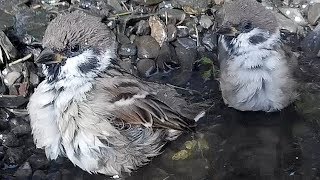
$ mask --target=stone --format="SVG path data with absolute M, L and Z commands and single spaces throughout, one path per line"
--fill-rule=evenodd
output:
M 318 24 L 314 30 L 308 33 L 306 37 L 301 41 L 301 45 L 299 46 L 303 49 L 302 50 L 307 57 L 317 57 L 318 54 L 320 50 L 320 24 Z
M 183 46 L 183 47 L 187 49 L 196 48 L 197 46 L 196 41 L 194 39 L 190 38 L 177 38 L 177 41 L 174 42 L 174 45 L 177 46 L 179 46 L 176 44 L 179 44 Z
M 14 71 L 9 73 L 4 77 L 4 82 L 6 86 L 12 86 L 13 84 L 18 82 L 21 81 L 22 76 L 23 75 L 19 72 Z
M 3 133 L 1 134 L 0 135 L 0 141 L 2 141 L 2 145 L 9 147 L 16 147 L 20 145 L 20 141 L 19 140 L 14 134 L 10 133 L 7 134 Z
M 159 70 L 166 70 L 169 64 L 178 64 L 177 59 L 175 52 L 174 47 L 168 43 L 164 43 L 160 50 L 159 55 L 156 59 L 156 63 Z
M 0 161 L 4 158 L 5 154 L 4 146 L 0 146 Z
M 178 26 L 177 29 L 177 37 L 187 37 L 189 34 L 189 30 L 187 26 Z
M 6 58 L 6 59 L 11 60 L 11 59 L 16 57 L 17 55 L 17 51 L 15 47 L 13 45 L 10 40 L 3 31 L 0 31 L 0 46 L 2 49 L 1 48 L 2 56 L 0 57 L 1 61 L 0 63 L 3 63 L 3 56 L 7 57 Z
M 45 175 L 44 171 L 40 170 L 36 170 L 33 174 L 32 176 L 32 180 L 46 180 L 46 173 Z
M 167 41 L 170 42 L 176 40 L 177 36 L 177 29 L 175 25 L 173 24 L 168 24 L 166 28 L 167 28 Z
M 148 5 L 153 5 L 161 3 L 163 0 L 134 0 L 132 1 L 139 4 Z
M 28 160 L 30 163 L 31 167 L 35 170 L 42 169 L 46 169 L 49 164 L 49 162 L 45 155 L 43 154 L 34 154 L 30 156 Z
M 143 76 L 144 77 L 149 77 L 151 76 L 153 71 L 155 70 L 155 62 L 151 59 L 140 59 L 137 63 L 137 69 L 139 73 L 139 75 Z
M 4 83 L 2 78 L 0 76 L 0 95 L 6 94 L 7 92 L 7 87 L 5 85 L 5 83 Z
M 1 131 L 5 130 L 9 128 L 9 120 L 10 114 L 6 111 L 4 109 L 0 109 L 0 131 Z
M 0 107 L 11 108 L 18 108 L 24 105 L 28 102 L 29 98 L 28 97 L 12 95 L 4 95 L 0 96 Z
M 203 37 L 202 40 L 202 42 L 206 49 L 209 51 L 217 50 L 218 44 L 218 37 L 216 33 L 212 32 L 206 32 Z
M 62 178 L 62 174 L 58 171 L 56 172 L 50 173 L 46 176 L 46 180 L 61 180 Z
M 30 165 L 29 162 L 24 162 L 26 163 L 22 164 L 14 174 L 14 176 L 18 178 L 19 179 L 26 179 L 30 178 L 32 174 L 32 170 Z
M 33 87 L 37 87 L 37 86 L 40 82 L 39 76 L 36 74 L 31 72 L 29 76 L 30 76 L 29 79 L 30 83 Z
M 275 13 L 275 15 L 279 23 L 280 29 L 288 31 L 290 33 L 296 33 L 300 31 L 302 31 L 302 27 L 300 26 L 296 23 L 290 19 L 289 19 L 283 15 L 279 13 Z
M 6 151 L 5 157 L 4 160 L 5 158 L 5 163 L 9 164 L 10 165 L 16 165 L 20 163 L 22 163 L 24 153 L 23 155 L 23 149 L 22 147 L 18 147 L 16 148 L 8 148 Z
M 189 14 L 199 14 L 207 10 L 209 5 L 211 2 L 211 0 L 176 0 L 178 4 L 180 4 L 185 12 Z
M 149 36 L 141 36 L 137 38 L 135 42 L 136 45 L 138 50 L 138 57 L 142 59 L 147 58 L 155 58 L 157 57 L 159 53 L 160 47 L 158 43 L 153 37 Z
M 200 19 L 199 24 L 206 29 L 209 29 L 213 24 L 213 22 L 210 17 L 206 15 L 202 15 Z
M 312 3 L 314 4 L 310 4 L 308 11 L 308 20 L 311 25 L 316 25 L 318 20 L 320 19 L 320 3 Z
M 186 16 L 185 12 L 179 9 L 160 9 L 159 12 L 161 18 L 165 19 L 166 17 L 170 20 L 175 22 L 176 21 L 181 22 L 179 21 L 183 21 L 186 17 Z
M 136 34 L 141 36 L 142 35 L 146 35 L 150 34 L 150 27 L 148 21 L 144 20 L 140 20 L 136 25 Z
M 290 19 L 299 25 L 304 26 L 305 26 L 309 23 L 306 22 L 299 9 L 295 8 L 290 8 L 283 7 L 279 8 L 279 9 L 282 13 L 283 14 L 288 18 Z
M 136 45 L 132 44 L 125 44 L 121 45 L 118 51 L 118 54 L 124 56 L 133 56 L 137 54 L 137 49 Z
M 17 126 L 16 127 L 12 129 L 12 133 L 13 133 L 17 136 L 21 136 L 23 135 L 30 134 L 31 130 L 31 129 L 30 125 L 26 124 L 21 125 Z
M 120 44 L 130 44 L 131 43 L 129 38 L 125 35 L 121 33 L 118 33 L 117 35 L 117 39 Z

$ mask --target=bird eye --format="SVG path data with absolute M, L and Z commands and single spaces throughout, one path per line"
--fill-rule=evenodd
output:
M 244 26 L 244 29 L 249 30 L 252 28 L 252 24 L 250 22 L 246 22 Z
M 70 48 L 71 52 L 78 52 L 80 48 L 80 46 L 79 45 L 75 45 Z

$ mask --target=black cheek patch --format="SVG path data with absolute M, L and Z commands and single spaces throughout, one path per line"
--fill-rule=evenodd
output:
M 267 39 L 265 37 L 264 38 L 262 34 L 257 34 L 259 35 L 252 36 L 249 38 L 249 42 L 254 45 L 255 45 L 265 42 Z
M 97 58 L 95 57 L 90 57 L 87 62 L 83 63 L 79 65 L 79 70 L 83 73 L 85 74 L 92 71 L 93 70 L 97 69 L 99 66 L 98 62 L 99 62 Z

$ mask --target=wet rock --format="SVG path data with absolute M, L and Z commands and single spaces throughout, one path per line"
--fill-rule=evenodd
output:
M 210 17 L 206 15 L 202 15 L 199 22 L 200 25 L 205 28 L 208 29 L 213 25 L 213 22 Z
M 167 41 L 169 42 L 174 41 L 177 37 L 177 29 L 175 25 L 173 24 L 168 24 L 167 27 Z
M 28 134 L 31 132 L 31 127 L 27 124 L 22 124 L 24 125 L 20 125 L 12 129 L 12 134 L 13 132 L 16 136 L 20 136 Z
M 189 31 L 187 26 L 178 26 L 177 29 L 177 37 L 187 37 L 189 35 Z
M 166 28 L 165 23 L 161 21 L 159 17 L 155 16 L 151 16 L 149 19 L 149 23 L 151 30 L 151 36 L 157 41 L 160 46 L 161 47 L 164 42 L 165 42 L 167 37 Z
M 293 8 L 279 8 L 279 9 L 285 16 L 293 21 L 299 25 L 304 26 L 305 26 L 309 23 L 306 22 L 299 9 Z
M 118 61 L 118 62 L 120 66 L 121 67 L 126 70 L 126 71 L 131 73 L 132 74 L 136 75 L 137 74 L 133 66 L 132 62 L 130 58 L 122 58 L 122 59 Z
M 151 73 L 154 72 L 155 68 L 155 62 L 151 59 L 140 59 L 137 63 L 137 69 L 140 75 L 144 77 L 149 77 L 153 74 Z
M 129 38 L 125 35 L 121 33 L 118 33 L 117 35 L 117 39 L 120 44 L 130 44 L 131 43 Z
M 22 147 L 18 147 L 16 148 L 9 148 L 6 150 L 5 159 L 5 163 L 9 164 L 10 165 L 16 165 L 20 163 L 22 163 L 23 157 L 23 151 Z
M 9 95 L 3 95 L 1 96 L 0 97 L 0 107 L 12 108 L 16 108 L 20 107 L 24 105 L 28 102 L 28 98 L 23 96 Z
M 178 44 L 183 45 L 181 46 L 187 49 L 191 49 L 194 48 L 194 50 L 197 46 L 196 41 L 194 39 L 190 38 L 177 38 L 177 41 L 175 42 L 174 43 L 175 46 L 178 46 Z
M 147 58 L 155 58 L 158 56 L 160 47 L 158 43 L 153 37 L 149 36 L 140 36 L 142 37 L 138 37 L 135 42 L 136 45 L 138 50 L 138 57 L 142 59 Z
M 207 32 L 206 34 L 205 32 L 203 39 L 202 37 L 202 42 L 204 46 L 205 46 L 208 51 L 210 51 L 217 50 L 217 46 L 218 40 L 217 34 L 212 32 Z
M 14 174 L 14 176 L 18 179 L 26 179 L 30 178 L 32 174 L 32 170 L 30 165 L 29 162 L 24 162 L 26 163 L 22 164 Z
M 141 36 L 142 35 L 146 35 L 150 34 L 150 27 L 148 21 L 143 20 L 139 21 L 136 25 L 136 30 L 137 28 L 136 33 L 136 34 Z
M 164 43 L 160 50 L 159 55 L 156 59 L 156 63 L 158 68 L 161 70 L 166 70 L 170 63 L 171 64 L 178 64 L 177 59 L 175 52 L 174 47 L 168 43 Z
M 18 126 L 21 125 L 27 124 L 26 123 L 23 118 L 19 117 L 13 117 L 15 118 L 11 118 L 9 122 L 10 128 L 13 129 Z
M 15 83 L 19 82 L 21 80 L 22 76 L 23 75 L 19 72 L 14 71 L 12 72 L 11 72 L 6 75 L 4 79 L 4 83 L 8 86 L 11 86 Z
M 31 166 L 34 170 L 40 169 L 44 169 L 48 167 L 49 162 L 45 155 L 43 154 L 34 154 L 30 156 L 28 160 L 30 162 Z
M 58 170 L 57 172 L 49 173 L 46 177 L 47 180 L 61 180 L 62 178 L 62 176 L 60 172 Z
M 316 25 L 318 20 L 320 19 L 320 3 L 312 3 L 314 4 L 310 4 L 308 11 L 308 20 L 311 25 Z
M 170 20 L 174 22 L 178 22 L 183 21 L 186 17 L 186 15 L 184 11 L 177 9 L 161 9 L 160 8 L 159 13 L 161 17 L 161 18 L 165 19 L 166 17 Z
M 16 147 L 20 145 L 20 141 L 19 140 L 14 134 L 10 133 L 7 134 L 3 133 L 4 134 L 0 134 L 0 141 L 2 141 L 2 145 L 9 147 Z
M 132 1 L 139 4 L 148 5 L 152 5 L 157 4 L 162 2 L 164 0 L 134 0 Z
M 40 170 L 37 170 L 33 173 L 32 180 L 46 180 L 46 173 L 45 175 L 44 171 Z
M 137 49 L 135 45 L 133 44 L 124 44 L 120 46 L 119 51 L 118 50 L 119 55 L 126 56 L 132 56 L 136 55 L 137 51 Z
M 301 47 L 304 53 L 307 57 L 317 57 L 318 54 L 320 50 L 320 23 L 312 32 L 308 33 L 306 37 L 305 37 L 301 43 Z

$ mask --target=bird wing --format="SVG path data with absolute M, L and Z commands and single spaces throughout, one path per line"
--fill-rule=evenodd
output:
M 147 83 L 136 78 L 129 74 L 124 74 L 115 71 L 95 79 L 97 82 L 94 89 L 91 93 L 92 97 L 91 101 L 104 106 L 102 107 L 107 115 L 115 117 L 112 121 L 114 123 L 134 125 L 142 125 L 146 127 L 168 128 L 178 130 L 188 129 L 194 125 L 194 121 L 185 117 L 177 110 L 173 108 L 161 99 L 152 84 Z M 170 97 L 174 99 L 179 97 Z

